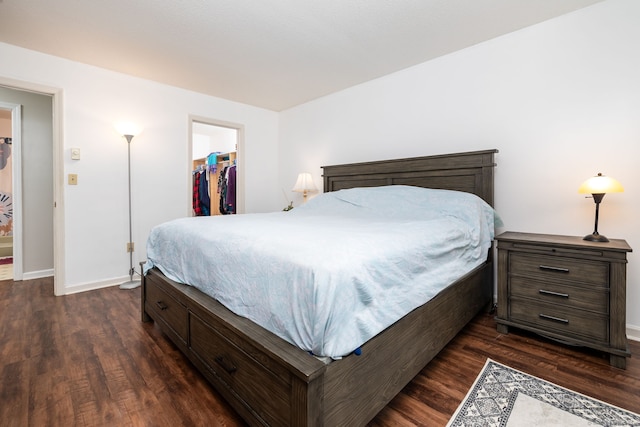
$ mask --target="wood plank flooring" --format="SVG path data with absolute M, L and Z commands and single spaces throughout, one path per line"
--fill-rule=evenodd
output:
M 140 322 L 139 303 L 140 290 L 125 291 L 115 287 L 55 298 L 51 278 L 20 282 L 0 281 L 0 425 L 9 426 L 243 426 L 243 422 L 153 324 Z M 475 319 L 371 422 L 371 426 L 444 426 L 465 395 L 488 358 L 640 414 L 640 342 L 631 342 L 632 355 L 626 371 L 610 367 L 606 357 L 597 352 L 569 347 L 522 332 L 513 332 L 507 335 L 497 333 L 492 315 L 481 314 Z

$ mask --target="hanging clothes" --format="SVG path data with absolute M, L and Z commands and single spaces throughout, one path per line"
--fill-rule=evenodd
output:
M 227 183 L 226 187 L 225 202 L 225 206 L 226 212 L 230 214 L 235 213 L 236 203 L 236 165 L 234 164 L 227 169 L 226 178 Z
M 236 164 L 224 167 L 219 176 L 218 182 L 219 204 L 219 212 L 224 215 L 236 213 Z
M 207 172 L 201 170 L 199 180 L 200 180 L 199 189 L 199 198 L 201 211 L 203 216 L 210 216 L 210 206 L 209 185 L 207 177 Z
M 209 188 L 208 175 L 206 169 L 202 167 L 198 167 L 193 173 L 193 191 L 192 198 L 193 212 L 194 216 L 210 216 L 210 203 Z
M 207 167 L 210 173 L 214 173 L 214 175 L 217 171 L 217 158 L 220 153 L 221 152 L 211 152 L 207 157 L 206 164 L 207 162 Z
M 219 200 L 218 207 L 220 214 L 227 214 L 225 207 L 226 194 L 227 190 L 227 185 L 226 174 L 228 167 L 224 167 L 222 171 L 220 172 L 218 180 L 218 188 Z
M 193 171 L 193 183 L 192 200 L 192 204 L 194 216 L 201 216 L 202 214 L 200 203 L 200 196 L 199 198 L 200 190 L 199 192 L 200 181 L 198 171 Z

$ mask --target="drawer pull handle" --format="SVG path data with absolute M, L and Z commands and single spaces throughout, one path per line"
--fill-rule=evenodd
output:
M 216 363 L 218 363 L 227 373 L 232 374 L 237 371 L 237 367 L 231 363 L 229 363 L 225 360 L 223 356 L 217 356 L 215 359 Z
M 567 268 L 556 267 L 544 265 L 540 265 L 539 268 L 541 270 L 552 271 L 554 272 L 569 273 L 569 269 Z
M 168 307 L 165 303 L 161 301 L 157 301 L 156 303 L 157 307 L 161 310 L 166 310 Z
M 540 288 L 539 293 L 545 295 L 557 296 L 563 298 L 569 298 L 569 294 L 564 293 L 560 293 L 541 289 Z
M 557 322 L 565 324 L 569 324 L 569 320 L 556 317 L 547 315 L 540 313 L 539 316 L 540 318 Z

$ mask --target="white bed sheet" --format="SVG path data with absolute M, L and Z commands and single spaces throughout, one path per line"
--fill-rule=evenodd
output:
M 153 228 L 148 239 L 145 272 L 156 266 L 171 280 L 192 285 L 216 299 L 236 314 L 250 319 L 291 343 L 318 356 L 339 358 L 350 353 L 412 310 L 428 301 L 443 289 L 485 261 L 494 233 L 495 211 L 478 197 L 465 193 L 404 186 L 388 186 L 345 190 L 323 194 L 288 212 L 186 218 L 170 221 Z

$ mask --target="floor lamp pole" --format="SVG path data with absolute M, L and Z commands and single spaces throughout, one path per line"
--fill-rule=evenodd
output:
M 135 270 L 133 266 L 133 249 L 132 229 L 131 184 L 131 157 L 130 152 L 131 140 L 133 139 L 133 135 L 123 135 L 127 139 L 128 149 L 128 186 L 129 208 L 129 238 L 128 249 L 130 256 L 130 267 L 129 272 L 130 280 L 121 284 L 119 289 L 133 289 L 138 287 L 141 283 L 139 279 L 134 280 L 133 277 L 135 273 Z

